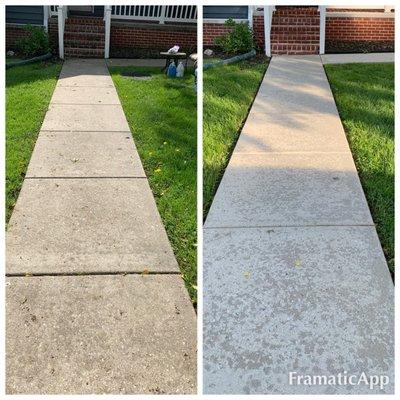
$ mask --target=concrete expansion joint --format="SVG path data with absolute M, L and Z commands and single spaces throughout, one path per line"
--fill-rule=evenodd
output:
M 212 230 L 213 229 L 262 229 L 285 228 L 308 228 L 331 227 L 375 227 L 375 224 L 353 224 L 349 225 L 343 224 L 315 224 L 311 225 L 272 225 L 264 226 L 266 225 L 243 226 L 212 226 L 210 227 L 204 226 L 204 229 Z
M 147 177 L 145 176 L 58 176 L 60 177 L 54 176 L 28 176 L 24 178 L 27 179 L 45 179 L 49 180 L 54 179 L 54 180 L 65 179 L 78 179 L 82 180 L 89 179 L 147 179 Z
M 41 277 L 50 276 L 54 277 L 61 276 L 105 276 L 120 275 L 124 276 L 129 275 L 140 275 L 144 276 L 149 275 L 179 275 L 182 273 L 179 271 L 159 271 L 143 270 L 142 272 L 136 271 L 107 271 L 85 272 L 77 272 L 65 273 L 59 272 L 51 273 L 45 272 L 47 273 L 6 273 L 5 276 L 8 277 Z

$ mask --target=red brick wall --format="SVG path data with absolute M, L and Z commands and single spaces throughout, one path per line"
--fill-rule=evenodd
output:
M 8 24 L 6 24 L 6 50 L 13 50 L 15 49 L 15 45 L 18 40 L 26 35 L 25 30 L 24 32 L 23 26 Z
M 327 16 L 326 23 L 326 41 L 394 41 L 394 18 L 348 17 L 331 17 Z M 227 32 L 227 28 L 223 24 L 205 23 L 203 27 L 203 42 L 206 47 L 214 44 L 214 39 L 219 36 Z M 253 20 L 253 29 L 256 43 L 260 50 L 264 48 L 264 19 L 263 15 L 254 15 Z
M 178 26 L 166 25 L 162 26 L 158 25 L 156 26 L 152 24 L 147 27 L 146 24 L 129 24 L 111 23 L 110 51 L 116 48 L 133 48 L 166 50 L 175 45 L 179 45 L 182 50 L 193 51 L 197 46 L 197 30 L 196 26 Z
M 158 52 L 162 50 L 167 50 L 176 44 L 180 46 L 183 51 L 194 51 L 197 46 L 197 30 L 196 26 L 185 26 L 165 25 L 163 26 L 151 24 L 129 23 L 119 23 L 112 21 L 111 25 L 110 40 L 110 56 L 134 56 L 146 55 L 146 49 L 152 49 L 151 56 L 157 56 Z M 49 25 L 49 32 L 50 40 L 54 48 L 58 49 L 58 29 L 57 18 L 51 18 Z M 132 54 L 129 49 L 136 50 Z
M 253 18 L 253 31 L 255 40 L 257 47 L 261 50 L 263 50 L 265 46 L 264 23 L 264 16 L 262 15 L 254 15 Z
M 214 41 L 216 37 L 221 36 L 229 32 L 230 28 L 226 27 L 224 24 L 218 23 L 204 23 L 203 26 L 203 45 L 206 46 L 212 46 L 215 44 Z
M 53 50 L 54 48 L 55 52 L 58 48 L 58 19 L 56 18 L 50 18 L 49 21 L 48 29 L 50 44 Z
M 394 18 L 382 18 L 360 17 L 327 17 L 326 22 L 326 40 L 345 41 L 394 41 Z

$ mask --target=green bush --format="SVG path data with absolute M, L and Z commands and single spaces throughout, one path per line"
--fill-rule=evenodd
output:
M 48 35 L 44 29 L 40 27 L 34 26 L 28 24 L 24 28 L 26 35 L 22 38 L 17 41 L 16 45 L 18 52 L 22 54 L 25 57 L 32 57 L 47 54 L 50 50 L 50 48 Z
M 233 54 L 244 53 L 252 50 L 254 46 L 253 34 L 252 30 L 247 23 L 238 23 L 230 18 L 225 22 L 225 26 L 231 28 L 230 32 L 226 34 L 215 39 L 215 44 L 221 47 L 225 53 Z

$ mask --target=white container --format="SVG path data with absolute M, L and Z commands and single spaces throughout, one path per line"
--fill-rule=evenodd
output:
M 176 76 L 177 77 L 182 78 L 184 76 L 184 72 L 185 70 L 184 66 L 182 62 L 179 62 L 177 69 Z

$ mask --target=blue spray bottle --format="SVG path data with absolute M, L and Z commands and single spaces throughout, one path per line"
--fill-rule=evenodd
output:
M 171 62 L 168 68 L 167 72 L 167 76 L 170 77 L 175 77 L 176 75 L 177 69 L 174 62 Z

